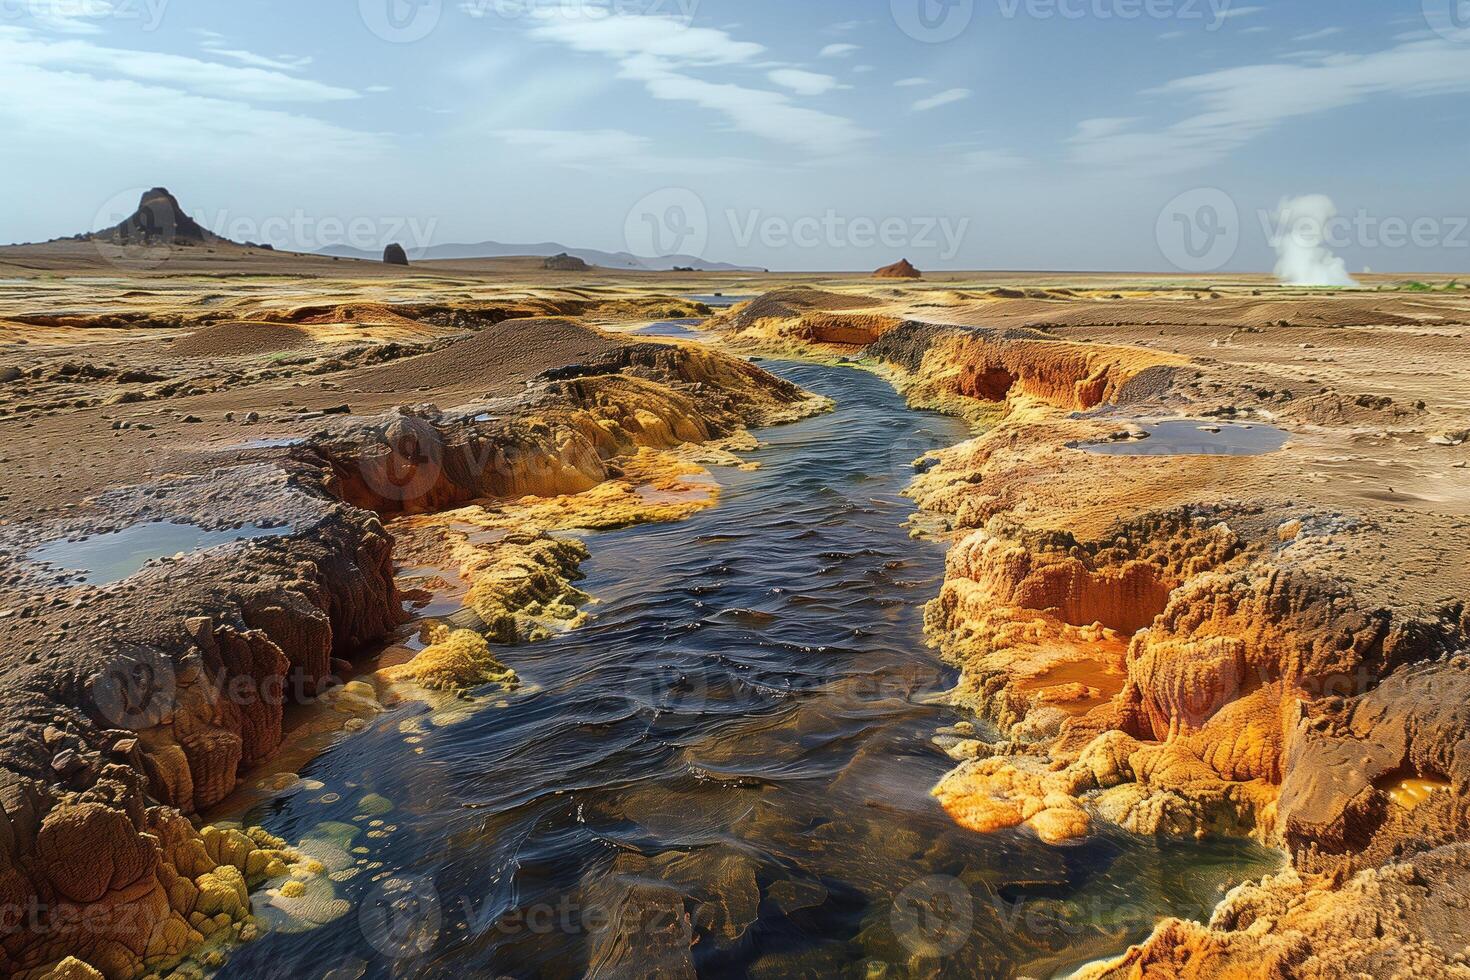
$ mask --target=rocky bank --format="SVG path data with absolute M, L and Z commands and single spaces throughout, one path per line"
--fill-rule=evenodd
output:
M 951 697 L 982 724 L 938 739 L 957 764 L 933 792 L 956 821 L 981 833 L 1019 827 L 1061 845 L 1109 823 L 1146 835 L 1247 834 L 1286 852 L 1284 873 L 1231 892 L 1208 924 L 1169 921 L 1120 960 L 1086 969 L 1087 976 L 1224 976 L 1463 975 L 1467 942 L 1462 918 L 1470 799 L 1466 551 L 1470 494 L 1463 455 L 1444 434 L 1466 426 L 1465 405 L 1392 374 L 1407 345 L 1427 344 L 1463 368 L 1463 350 L 1436 320 L 1466 315 L 1450 308 L 1413 337 L 1384 309 L 1368 316 L 1391 325 L 1378 331 L 1256 326 L 1245 303 L 1226 333 L 1213 324 L 1164 330 L 1128 326 L 1128 308 L 1049 293 L 860 296 L 803 289 L 768 295 L 722 316 L 713 326 L 743 348 L 844 356 L 888 375 L 914 402 L 974 419 L 977 438 L 920 461 L 911 494 L 951 541 L 945 585 L 926 613 L 930 638 L 962 672 Z M 1199 434 L 1186 449 L 1151 456 L 1092 450 L 1147 445 L 1151 423 L 1182 418 Z M 1230 438 L 1235 426 L 1282 431 L 1279 450 L 1234 456 L 1198 448 L 1209 438 Z M 1071 326 L 1004 324 L 1043 308 Z M 1345 298 L 1335 316 L 1346 323 L 1363 314 L 1362 297 Z M 1330 302 L 1313 297 L 1299 308 L 1330 322 Z
M 249 938 L 258 927 L 250 892 L 269 892 L 270 904 L 308 925 L 340 916 L 323 860 L 253 829 L 199 825 L 199 818 L 282 748 L 288 707 L 317 703 L 337 728 L 353 728 L 406 688 L 460 692 L 488 683 L 515 683 L 488 645 L 528 638 L 534 624 L 566 606 L 583 548 L 545 531 L 591 522 L 552 519 L 553 502 L 591 493 L 584 506 L 556 505 L 623 521 L 678 517 L 680 507 L 649 507 L 641 485 L 685 492 L 677 478 L 699 469 L 668 454 L 690 444 L 727 442 L 752 427 L 819 410 L 822 403 L 744 361 L 691 346 L 621 342 L 590 328 L 524 321 L 545 327 L 539 349 L 580 348 L 588 354 L 525 376 L 520 389 L 447 411 L 430 404 L 399 406 L 379 416 L 325 413 L 310 438 L 283 441 L 268 457 L 101 492 L 63 516 L 4 522 L 0 544 L 8 571 L 0 583 L 0 647 L 6 659 L 0 693 L 0 912 L 0 971 L 13 976 L 131 977 L 166 968 L 211 940 Z M 408 521 L 467 505 L 500 518 L 504 531 L 459 555 L 474 584 L 453 629 L 438 627 L 425 646 L 364 681 L 355 666 L 410 616 L 395 580 L 395 536 L 425 539 Z M 95 584 L 74 570 L 33 561 L 36 542 L 103 540 L 120 529 L 176 525 L 250 536 L 222 547 L 158 557 L 127 577 Z M 474 370 L 475 331 L 434 342 L 377 367 L 389 391 L 411 390 L 416 371 Z M 492 373 L 471 380 L 492 388 L 505 380 Z

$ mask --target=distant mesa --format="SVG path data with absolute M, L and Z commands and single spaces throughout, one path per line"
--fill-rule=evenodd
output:
M 79 237 L 85 240 L 99 241 L 119 245 L 175 245 L 234 244 L 207 230 L 183 212 L 176 198 L 166 188 L 158 187 L 145 192 L 136 211 L 117 225 Z
M 922 279 L 922 274 L 905 258 L 894 264 L 876 270 L 873 275 L 874 278 L 894 279 Z
M 547 270 L 556 271 L 581 272 L 590 271 L 592 267 L 582 258 L 563 252 L 546 258 L 543 263 L 543 267 Z
M 385 248 L 382 259 L 383 263 L 391 265 L 408 266 L 409 262 L 406 252 L 400 243 L 391 243 Z

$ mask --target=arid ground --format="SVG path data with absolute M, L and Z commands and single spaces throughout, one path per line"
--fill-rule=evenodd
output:
M 312 756 L 406 699 L 454 712 L 473 694 L 519 684 L 508 649 L 580 625 L 588 597 L 572 584 L 589 547 L 568 531 L 676 520 L 720 503 L 706 467 L 739 464 L 766 428 L 826 410 L 827 402 L 762 369 L 762 358 L 807 358 L 879 373 L 915 405 L 965 418 L 974 437 L 914 462 L 915 530 L 949 547 L 945 582 L 926 607 L 926 638 L 958 672 L 946 699 L 970 720 L 933 735 L 954 766 L 933 789 L 934 804 L 972 834 L 1028 834 L 1060 849 L 1108 830 L 1155 837 L 1245 837 L 1282 852 L 1283 871 L 1224 893 L 1210 921 L 1163 920 L 1145 942 L 1084 969 L 1088 976 L 1470 976 L 1470 650 L 1470 289 L 1445 278 L 1370 277 L 1361 290 L 1295 290 L 1261 279 L 1023 273 L 943 274 L 902 281 L 854 276 L 552 272 L 535 259 L 385 266 L 223 246 L 128 250 L 74 242 L 0 250 L 0 723 L 0 971 L 22 977 L 129 977 L 224 961 L 230 947 L 261 933 L 260 897 L 300 927 L 351 923 L 333 857 L 234 822 L 250 803 L 295 786 Z M 954 965 L 917 955 L 887 975 L 945 974 Z M 688 327 L 678 339 L 637 332 L 670 319 Z

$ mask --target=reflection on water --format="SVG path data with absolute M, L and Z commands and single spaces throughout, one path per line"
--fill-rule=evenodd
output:
M 115 532 L 99 534 L 75 540 L 62 539 L 42 545 L 28 554 L 30 561 L 75 573 L 76 580 L 87 585 L 105 585 L 130 576 L 154 559 L 181 554 L 189 554 L 243 540 L 280 535 L 290 529 L 248 524 L 236 529 L 209 530 L 194 524 L 156 521 L 137 524 Z
M 1289 433 L 1273 426 L 1257 424 L 1210 422 L 1194 419 L 1182 419 L 1143 424 L 1137 427 L 1143 437 L 1104 442 L 1072 443 L 1068 447 L 1096 454 L 1113 455 L 1162 456 L 1183 455 L 1225 455 L 1238 456 L 1261 455 L 1281 449 L 1291 437 Z
M 953 679 L 922 643 L 921 607 L 942 582 L 943 546 L 912 541 L 903 525 L 911 505 L 899 496 L 918 455 L 967 435 L 954 420 L 910 412 L 887 385 L 858 371 L 788 363 L 778 373 L 838 401 L 836 413 L 765 432 L 759 472 L 720 469 L 722 504 L 681 523 L 596 534 L 585 587 L 601 600 L 586 627 L 541 644 L 500 651 L 530 691 L 491 698 L 449 718 L 420 706 L 399 709 L 318 759 L 303 774 L 327 789 L 274 801 L 252 815 L 283 836 L 346 835 L 352 847 L 338 887 L 359 912 L 313 933 L 269 936 L 232 954 L 224 975 L 533 977 L 1041 975 L 1125 948 L 1164 913 L 1203 915 L 1219 898 L 1220 884 L 1276 867 L 1273 856 L 1240 842 L 1157 842 L 1108 831 L 1073 847 L 1047 847 L 1023 831 L 981 836 L 958 829 L 928 793 L 950 763 L 930 742 L 937 728 L 962 720 L 933 700 Z

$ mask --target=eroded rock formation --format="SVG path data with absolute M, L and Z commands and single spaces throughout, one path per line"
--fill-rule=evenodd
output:
M 1064 324 L 1084 305 L 1057 291 L 1002 290 L 980 299 L 953 296 L 954 308 L 980 322 L 1012 303 L 1052 317 L 1038 326 L 960 327 L 902 318 L 903 300 L 772 295 L 715 321 L 713 327 L 761 350 L 849 351 L 860 334 L 811 329 L 814 321 L 898 316 L 859 356 L 892 377 L 913 402 L 971 418 L 981 425 L 976 439 L 920 461 L 911 493 L 952 538 L 945 584 L 926 612 L 929 634 L 962 673 L 951 698 L 994 728 L 937 738 L 959 765 L 934 788 L 940 804 L 961 824 L 982 833 L 1020 827 L 1058 844 L 1091 834 L 1101 820 L 1147 835 L 1247 834 L 1287 852 L 1288 871 L 1232 893 L 1208 925 L 1170 921 L 1122 960 L 1093 970 L 1095 976 L 1221 976 L 1464 975 L 1465 936 L 1457 915 L 1470 822 L 1470 769 L 1461 746 L 1469 727 L 1466 598 L 1438 579 L 1463 552 L 1437 544 L 1466 530 L 1439 490 L 1335 492 L 1319 471 L 1323 459 L 1348 459 L 1365 427 L 1440 432 L 1463 424 L 1442 409 L 1431 421 L 1424 403 L 1321 389 L 1305 393 L 1261 367 L 1181 355 L 1155 344 L 1080 340 Z M 1275 453 L 1089 454 L 1086 445 L 1147 438 L 1132 420 L 1182 416 L 1217 434 L 1216 418 L 1288 427 L 1286 445 Z M 1424 467 L 1417 486 L 1438 487 L 1445 463 Z M 1132 330 L 1140 340 L 1163 331 Z
M 0 646 L 15 656 L 0 684 L 6 738 L 0 741 L 0 876 L 6 908 L 35 909 L 6 926 L 0 945 L 0 969 L 17 974 L 52 969 L 127 978 L 169 964 L 221 929 L 249 936 L 250 888 L 270 886 L 273 903 L 284 908 L 312 899 L 314 863 L 259 832 L 196 830 L 188 818 L 218 804 L 282 744 L 285 707 L 323 696 L 345 721 L 356 708 L 379 710 L 370 684 L 341 684 L 340 669 L 406 619 L 394 581 L 393 540 L 379 516 L 425 513 L 485 498 L 522 500 L 517 533 L 465 560 L 475 574 L 464 608 L 472 629 L 442 629 L 416 658 L 385 671 L 385 680 L 437 691 L 516 682 L 488 645 L 524 638 L 528 621 L 575 618 L 574 568 L 585 552 L 579 544 L 526 530 L 529 514 L 557 512 L 561 495 L 581 493 L 629 473 L 672 496 L 633 506 L 634 490 L 611 488 L 587 505 L 629 521 L 676 512 L 678 463 L 646 460 L 642 455 L 735 436 L 746 428 L 820 409 L 822 403 L 742 360 L 704 350 L 651 344 L 598 343 L 596 331 L 585 331 L 590 358 L 532 379 L 523 391 L 453 415 L 427 405 L 376 419 L 341 418 L 276 464 L 245 465 L 102 494 L 93 515 L 51 524 L 42 536 L 95 534 L 152 521 L 194 521 L 219 529 L 264 523 L 274 534 L 160 561 L 111 584 L 83 587 L 42 566 L 16 563 L 5 604 L 21 603 L 23 615 L 0 617 Z M 38 529 L 12 526 L 0 530 L 0 549 L 14 560 L 24 554 Z M 67 931 L 64 923 L 77 916 L 102 915 L 117 928 Z

